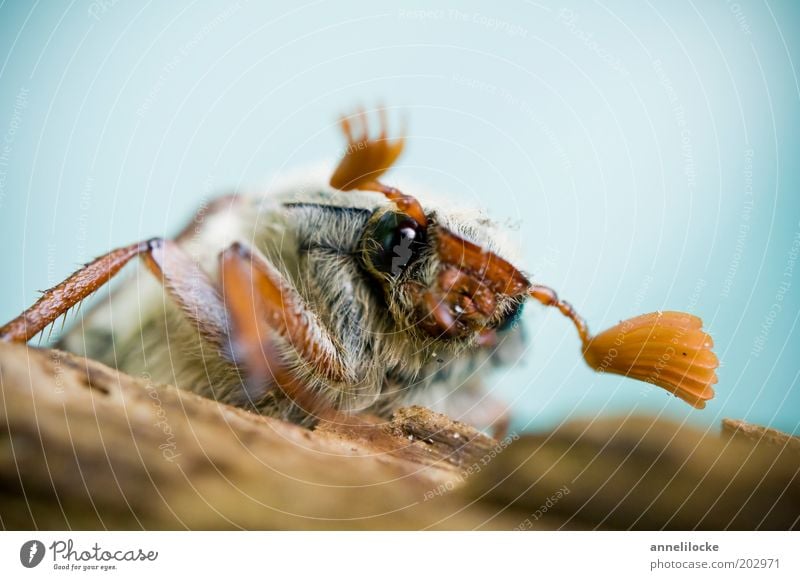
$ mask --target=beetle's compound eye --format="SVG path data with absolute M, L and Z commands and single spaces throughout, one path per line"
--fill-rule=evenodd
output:
M 391 277 L 395 277 L 401 274 L 409 264 L 415 260 L 424 246 L 426 239 L 426 229 L 406 214 L 391 211 L 383 214 L 371 227 L 367 249 L 369 260 L 376 271 Z

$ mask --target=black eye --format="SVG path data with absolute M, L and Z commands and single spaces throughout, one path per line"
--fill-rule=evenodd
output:
M 372 266 L 378 271 L 391 276 L 397 276 L 413 261 L 417 258 L 425 243 L 426 234 L 425 229 L 410 217 L 401 213 L 387 212 L 376 221 L 369 233 L 370 240 L 368 245 L 369 257 Z

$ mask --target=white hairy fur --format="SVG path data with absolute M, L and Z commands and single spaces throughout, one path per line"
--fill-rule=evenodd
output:
M 485 372 L 521 339 L 518 327 L 505 332 L 497 349 L 478 348 L 473 340 L 444 341 L 407 332 L 396 312 L 375 291 L 375 280 L 360 266 L 356 255 L 327 246 L 350 247 L 360 239 L 367 212 L 333 211 L 314 206 L 286 209 L 287 202 L 375 211 L 390 206 L 380 194 L 365 192 L 339 192 L 327 186 L 328 167 L 320 166 L 294 175 L 291 179 L 274 179 L 267 190 L 201 209 L 190 228 L 177 240 L 181 247 L 215 284 L 219 281 L 218 254 L 234 242 L 242 242 L 262 253 L 295 287 L 341 351 L 351 377 L 338 385 L 324 381 L 288 344 L 279 341 L 285 362 L 304 383 L 343 410 L 368 410 L 385 415 L 401 405 L 419 401 L 442 410 L 457 409 L 462 419 L 488 425 L 503 411 L 482 391 Z M 254 407 L 257 411 L 300 421 L 307 420 L 287 398 L 273 392 L 261 393 L 253 402 L 243 399 L 241 368 L 203 339 L 146 268 L 134 269 L 110 290 L 99 290 L 92 308 L 82 314 L 60 342 L 63 348 L 95 358 L 131 374 L 179 386 L 225 402 Z M 516 253 L 504 233 L 479 212 L 445 202 L 433 202 L 434 197 L 412 186 L 404 186 L 420 199 L 426 213 L 435 212 L 437 221 L 454 232 L 515 263 Z

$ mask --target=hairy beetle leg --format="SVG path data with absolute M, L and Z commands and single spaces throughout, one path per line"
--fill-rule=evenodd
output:
M 275 343 L 270 339 L 277 333 L 290 343 L 314 372 L 331 380 L 346 380 L 341 358 L 327 335 L 296 293 L 264 258 L 240 244 L 235 244 L 221 254 L 222 294 L 203 271 L 173 241 L 156 238 L 113 250 L 89 263 L 59 284 L 46 291 L 34 305 L 0 328 L 0 340 L 25 343 L 111 280 L 128 263 L 138 256 L 163 285 L 169 296 L 195 326 L 202 337 L 234 365 L 243 358 L 249 379 L 258 376 L 262 381 L 268 377 L 302 408 L 324 412 L 320 404 L 307 393 L 307 389 L 284 368 Z M 255 312 L 263 312 L 266 317 L 257 317 Z
M 71 308 L 78 304 L 109 281 L 133 258 L 142 257 L 145 264 L 154 275 L 161 280 L 171 297 L 194 323 L 203 337 L 218 346 L 222 345 L 227 337 L 227 328 L 221 300 L 207 277 L 173 241 L 156 238 L 113 250 L 89 263 L 62 282 L 45 292 L 35 304 L 0 329 L 0 340 L 23 343 L 28 341 Z
M 349 378 L 343 358 L 328 332 L 295 290 L 263 255 L 241 243 L 236 243 L 220 254 L 220 268 L 223 298 L 232 320 L 232 342 L 235 358 L 243 359 L 248 375 L 248 389 L 254 389 L 261 385 L 274 383 L 309 415 L 318 416 L 331 410 L 331 405 L 296 379 L 280 355 L 279 346 L 274 339 L 276 333 L 298 353 L 303 363 L 309 366 L 312 374 L 333 382 L 346 382 Z

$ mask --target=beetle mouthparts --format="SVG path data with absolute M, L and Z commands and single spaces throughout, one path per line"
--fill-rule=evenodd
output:
M 439 227 L 436 232 L 439 258 L 443 264 L 454 267 L 471 274 L 495 293 L 510 296 L 518 296 L 524 294 L 531 285 L 527 278 L 511 264 L 495 254 L 453 233 L 445 228 Z
M 429 289 L 419 289 L 417 300 L 420 310 L 420 318 L 423 328 L 434 336 L 444 335 L 454 337 L 484 331 L 491 322 L 497 311 L 498 297 L 514 297 L 524 295 L 531 283 L 512 265 L 495 254 L 459 236 L 442 226 L 436 226 L 434 235 L 440 264 L 433 287 Z

